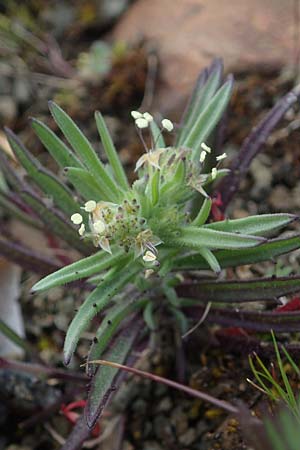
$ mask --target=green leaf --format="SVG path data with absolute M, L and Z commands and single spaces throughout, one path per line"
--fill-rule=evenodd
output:
M 30 215 L 24 212 L 24 211 L 14 204 L 13 199 L 11 199 L 9 194 L 7 194 L 0 189 L 0 206 L 5 209 L 5 212 L 11 215 L 22 222 L 26 224 L 35 228 L 39 229 L 43 228 L 43 224 L 36 218 L 31 217 Z
M 205 198 L 199 211 L 192 223 L 193 226 L 197 226 L 199 227 L 203 225 L 204 225 L 208 218 L 211 210 L 212 201 L 211 198 Z
M 223 303 L 221 302 L 228 302 L 232 303 L 239 302 L 247 302 L 262 300 L 269 300 L 273 301 L 276 298 L 286 295 L 290 295 L 300 291 L 300 276 L 289 276 L 291 277 L 269 278 L 258 279 L 247 281 L 217 281 L 201 281 L 183 285 L 178 287 L 179 293 L 191 297 L 199 299 L 199 301 Z
M 222 73 L 222 66 L 220 63 L 216 68 L 211 74 L 205 84 L 198 89 L 192 94 L 192 98 L 179 134 L 176 145 L 178 146 L 182 145 L 186 138 L 193 125 L 202 111 L 203 111 L 210 101 L 215 94 L 220 85 Z
M 219 263 L 217 259 L 213 253 L 208 249 L 203 247 L 203 248 L 200 249 L 199 252 L 201 255 L 207 262 L 210 268 L 217 274 L 221 272 L 221 268 Z
M 279 239 L 274 239 L 262 244 L 257 247 L 247 249 L 230 251 L 227 250 L 215 252 L 215 255 L 219 263 L 222 268 L 240 266 L 238 265 L 253 264 L 268 260 L 297 249 L 300 247 L 300 236 L 297 235 L 289 238 Z M 175 268 L 183 270 L 204 270 L 209 268 L 208 264 L 199 253 L 189 254 L 177 257 L 174 263 Z
M 119 369 L 107 366 L 103 366 L 98 368 L 96 375 L 94 376 L 89 394 L 88 401 L 85 410 L 85 415 L 88 426 L 92 428 L 101 415 L 108 401 L 110 396 L 115 389 L 117 378 L 119 373 Z M 121 364 L 124 363 L 132 347 L 137 335 L 139 327 L 134 325 L 130 327 L 118 337 L 113 346 L 106 356 L 107 360 Z
M 57 105 L 53 102 L 49 102 L 49 106 L 50 110 L 57 124 L 70 144 L 78 155 L 80 159 L 93 176 L 110 201 L 118 202 L 119 196 L 119 192 L 114 182 L 106 171 L 104 167 L 90 143 L 70 117 Z
M 293 221 L 297 219 L 297 215 L 287 214 L 266 214 L 264 215 L 260 215 L 247 217 L 239 219 L 219 221 L 211 224 L 205 225 L 203 226 L 207 229 L 210 229 L 223 231 L 228 232 L 237 232 L 246 234 L 259 235 L 264 235 L 272 231 L 274 231 L 289 224 Z
M 150 189 L 151 187 L 150 193 L 152 206 L 154 206 L 158 203 L 160 191 L 159 189 L 160 179 L 160 172 L 159 170 L 155 170 L 149 182 L 150 184 Z
M 20 336 L 11 328 L 0 318 L 0 334 L 2 334 L 8 339 L 16 345 L 24 350 L 30 354 L 32 354 L 33 351 L 30 344 L 28 343 L 27 343 L 26 339 Z
M 155 306 L 154 302 L 150 300 L 146 305 L 145 309 L 144 307 L 143 317 L 146 324 L 149 329 L 149 330 L 154 331 L 157 329 L 157 321 L 155 317 Z
M 104 280 L 86 299 L 79 309 L 69 326 L 65 340 L 64 349 L 64 355 L 65 363 L 69 364 L 81 334 L 87 327 L 94 316 L 107 306 L 110 300 L 121 288 L 134 279 L 134 278 L 141 269 L 140 265 L 136 262 L 129 262 L 128 258 L 128 263 L 123 265 L 121 269 L 117 269 L 107 276 Z
M 79 168 L 67 167 L 65 170 L 65 174 L 72 185 L 73 185 L 77 192 L 87 200 L 93 200 L 97 201 L 101 200 L 105 201 L 109 200 L 109 196 L 107 196 L 106 190 L 103 190 L 99 184 L 95 182 L 95 179 L 87 170 Z
M 72 150 L 67 147 L 63 141 L 58 138 L 54 132 L 43 123 L 36 119 L 31 118 L 32 127 L 42 143 L 61 168 L 64 168 L 68 166 L 83 168 L 83 165 L 72 151 Z
M 92 360 L 99 359 L 103 353 L 106 349 L 111 339 L 114 335 L 118 329 L 119 325 L 132 313 L 142 308 L 146 304 L 146 300 L 137 299 L 137 298 L 130 295 L 128 298 L 122 299 L 122 302 L 115 304 L 108 312 L 103 319 L 100 326 L 97 331 L 96 336 L 92 345 L 91 349 L 89 353 L 88 360 Z M 88 370 L 89 375 L 92 375 L 92 371 Z
M 7 138 L 15 155 L 30 177 L 49 198 L 53 199 L 53 201 L 66 215 L 70 216 L 75 212 L 80 212 L 79 206 L 73 198 L 70 190 L 60 182 L 56 176 L 44 168 L 39 162 L 22 144 L 17 137 L 10 130 L 6 129 Z
M 200 228 L 189 226 L 187 227 L 183 227 L 178 230 L 178 236 L 172 238 L 172 235 L 164 236 L 164 242 L 168 245 L 181 247 L 185 247 L 193 249 L 202 249 L 203 247 L 213 249 L 237 249 L 250 247 L 258 245 L 265 241 L 263 238 L 247 235 L 237 234 L 211 230 L 202 227 Z
M 197 119 L 182 143 L 183 146 L 193 149 L 193 155 L 195 159 L 198 155 L 198 151 L 202 142 L 204 142 L 216 126 L 229 102 L 232 90 L 232 79 L 229 79 L 217 92 L 205 108 L 199 115 Z
M 108 159 L 114 174 L 115 179 L 121 187 L 125 190 L 129 188 L 127 177 L 124 170 L 114 145 L 111 137 L 104 120 L 100 112 L 95 112 L 95 118 L 99 134 L 100 134 L 101 140 Z
M 34 292 L 48 289 L 80 279 L 89 277 L 106 269 L 113 266 L 116 263 L 120 263 L 128 256 L 122 258 L 123 251 L 119 249 L 113 249 L 113 253 L 112 255 L 102 250 L 93 255 L 75 262 L 49 275 L 38 282 L 30 289 Z

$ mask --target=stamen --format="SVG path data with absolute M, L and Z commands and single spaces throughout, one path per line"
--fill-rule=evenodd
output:
M 163 128 L 170 132 L 174 129 L 174 126 L 172 122 L 168 119 L 163 119 L 161 122 Z
M 208 153 L 211 153 L 211 148 L 208 146 L 203 142 L 201 144 L 201 148 Z
M 135 120 L 135 122 L 136 126 L 140 129 L 143 129 L 148 127 L 149 125 L 149 121 L 142 117 Z
M 85 203 L 84 209 L 85 211 L 91 213 L 89 212 L 93 212 L 96 209 L 97 205 L 95 201 L 94 200 L 90 200 Z
M 211 175 L 213 181 L 216 177 L 217 175 L 217 168 L 215 167 L 213 169 L 212 167 Z
M 200 163 L 203 163 L 205 160 L 207 153 L 203 150 L 202 152 L 201 150 L 200 157 Z
M 83 222 L 83 218 L 81 214 L 77 213 L 76 213 L 71 216 L 71 222 L 72 220 L 73 224 L 78 225 L 82 223 Z
M 83 235 L 85 231 L 85 225 L 82 223 L 78 231 L 79 235 L 82 236 L 83 236 Z
M 142 118 L 143 114 L 137 111 L 132 110 L 134 111 L 131 111 L 131 115 L 135 120 L 141 118 Z
M 224 151 L 224 153 L 216 157 L 216 159 L 218 162 L 223 160 L 223 159 L 227 158 L 227 155 Z

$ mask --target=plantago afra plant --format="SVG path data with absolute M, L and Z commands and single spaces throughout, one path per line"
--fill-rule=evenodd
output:
M 103 165 L 91 144 L 68 115 L 56 104 L 50 102 L 50 110 L 68 145 L 40 121 L 33 119 L 31 124 L 39 138 L 64 172 L 68 183 L 63 181 L 42 166 L 38 160 L 26 149 L 12 132 L 7 131 L 8 140 L 16 157 L 27 173 L 31 184 L 19 177 L 3 153 L 1 160 L 7 180 L 13 191 L 1 192 L 1 202 L 14 214 L 18 213 L 33 225 L 55 235 L 82 254 L 83 258 L 54 272 L 57 264 L 15 242 L 1 238 L 0 251 L 31 269 L 50 274 L 33 286 L 35 292 L 85 279 L 83 286 L 89 292 L 70 324 L 65 338 L 64 353 L 65 364 L 69 364 L 82 334 L 89 328 L 94 317 L 101 315 L 102 319 L 91 346 L 88 361 L 98 360 L 105 352 L 105 358 L 120 364 L 124 363 L 135 346 L 146 340 L 149 331 L 159 330 L 159 311 L 168 312 L 183 334 L 187 332 L 190 318 L 201 317 L 210 308 L 207 319 L 222 324 L 231 324 L 261 330 L 300 330 L 299 314 L 274 314 L 268 311 L 240 311 L 227 305 L 260 300 L 274 301 L 275 297 L 290 294 L 300 289 L 300 277 L 286 277 L 244 281 L 219 281 L 218 276 L 224 268 L 264 261 L 300 247 L 300 236 L 271 239 L 269 237 L 296 219 L 292 214 L 269 214 L 234 220 L 227 219 L 214 221 L 212 212 L 214 185 L 223 186 L 219 191 L 222 210 L 238 187 L 240 174 L 236 168 L 233 172 L 221 167 L 227 154 L 213 151 L 216 131 L 230 100 L 233 82 L 231 76 L 222 82 L 222 64 L 218 60 L 201 74 L 180 125 L 176 127 L 167 117 L 157 122 L 149 112 L 131 111 L 144 153 L 136 163 L 136 180 L 130 185 L 102 115 L 97 111 L 95 118 L 103 148 L 109 164 Z M 117 367 L 106 366 L 96 371 L 96 365 L 88 364 L 88 373 L 93 376 L 85 417 L 89 428 L 94 425 L 116 384 L 119 374 Z M 243 150 L 242 168 L 244 172 L 265 139 L 283 114 L 297 99 L 298 91 L 289 95 L 251 135 Z M 167 132 L 174 136 L 174 144 L 166 147 L 164 138 Z M 210 277 L 205 279 L 206 271 L 211 271 Z

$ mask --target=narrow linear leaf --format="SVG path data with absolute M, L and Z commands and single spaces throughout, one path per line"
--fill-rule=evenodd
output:
M 260 245 L 260 246 L 247 249 L 230 251 L 227 250 L 214 252 L 219 263 L 222 268 L 240 266 L 238 265 L 252 264 L 268 260 L 297 249 L 300 248 L 300 236 L 297 235 L 292 237 L 282 239 L 273 239 Z M 190 254 L 176 257 L 174 264 L 175 268 L 183 270 L 197 270 L 208 269 L 209 267 L 207 263 L 199 253 Z
M 113 249 L 113 253 L 112 255 L 102 250 L 93 255 L 89 256 L 60 269 L 54 273 L 52 273 L 45 278 L 36 283 L 31 290 L 34 292 L 48 289 L 93 275 L 112 266 L 117 262 L 122 263 L 122 260 L 127 259 L 127 256 L 123 258 L 121 256 L 123 252 L 119 249 Z
M 259 235 L 263 235 L 269 232 L 277 230 L 289 224 L 298 218 L 296 215 L 288 214 L 266 214 L 264 215 L 260 215 L 242 218 L 240 219 L 219 221 L 211 224 L 204 225 L 205 228 L 210 229 L 218 230 L 228 232 L 238 232 L 246 234 Z
M 108 130 L 102 115 L 98 110 L 95 114 L 95 118 L 97 126 L 101 139 L 104 149 L 110 164 L 113 171 L 116 182 L 126 191 L 129 187 L 128 180 L 116 150 L 110 134 Z
M 63 141 L 59 139 L 56 135 L 48 126 L 36 119 L 30 118 L 32 127 L 42 143 L 51 155 L 62 169 L 68 166 L 83 168 L 83 165 L 73 152 L 67 147 Z
M 80 210 L 79 206 L 73 198 L 70 190 L 60 182 L 56 176 L 44 168 L 38 161 L 23 145 L 14 133 L 7 129 L 6 130 L 7 137 L 15 155 L 30 177 L 40 188 L 46 195 L 53 199 L 54 203 L 63 211 L 68 215 L 71 215 L 75 212 L 79 212 Z
M 208 248 L 204 248 L 204 247 L 199 250 L 200 255 L 206 260 L 210 268 L 217 274 L 221 272 L 221 268 L 219 263 L 217 259 L 213 253 Z
M 57 124 L 74 150 L 78 155 L 80 159 L 86 167 L 95 178 L 101 189 L 105 192 L 107 197 L 113 202 L 117 202 L 119 196 L 119 192 L 114 182 L 106 171 L 104 167 L 90 143 L 70 117 L 57 105 L 53 102 L 49 102 L 49 106 L 50 110 Z
M 232 88 L 233 81 L 231 77 L 218 91 L 198 117 L 193 126 L 184 140 L 182 145 L 193 149 L 193 154 L 195 158 L 202 142 L 206 140 L 217 124 L 230 99 Z
M 106 307 L 110 300 L 121 288 L 134 279 L 135 275 L 141 270 L 138 263 L 129 263 L 129 259 L 127 264 L 121 269 L 114 272 L 103 281 L 86 299 L 79 309 L 68 328 L 64 346 L 64 355 L 65 363 L 69 364 L 81 334 L 88 326 L 92 318 L 105 307 Z
M 103 191 L 100 186 L 96 183 L 94 178 L 87 170 L 78 168 L 67 167 L 65 170 L 66 175 L 68 179 L 74 187 L 79 195 L 83 196 L 87 201 L 92 199 L 96 201 L 103 200 L 110 200 L 104 189 Z
M 20 266 L 24 269 L 43 275 L 50 273 L 60 268 L 60 267 L 56 262 L 40 253 L 29 248 L 18 242 L 14 242 L 13 240 L 9 239 L 4 239 L 2 235 L 0 238 L 0 254 L 7 259 L 15 263 Z
M 24 223 L 32 227 L 39 229 L 41 229 L 43 225 L 37 219 L 32 217 L 21 209 L 18 205 L 15 204 L 14 199 L 10 193 L 2 192 L 0 188 L 0 205 L 5 211 L 5 213 L 7 213 Z
M 233 281 L 209 281 L 211 282 L 202 281 L 190 283 L 184 283 L 177 287 L 177 291 L 178 295 L 184 295 L 188 297 L 197 299 L 206 302 L 227 302 L 231 303 L 240 302 L 248 302 L 260 300 L 271 300 L 286 295 L 290 295 L 300 291 L 300 276 L 289 276 L 291 277 L 269 278 L 258 279 L 247 281 L 243 280 Z
M 0 334 L 2 334 L 8 339 L 16 345 L 21 348 L 25 351 L 31 354 L 32 349 L 30 345 L 26 341 L 26 339 L 20 336 L 11 328 L 0 318 Z
M 9 158 L 4 150 L 0 147 L 0 162 L 1 168 L 3 172 L 5 175 L 6 180 L 8 180 L 12 188 L 17 192 L 24 188 L 28 186 L 29 189 L 29 184 L 25 182 L 17 172 L 16 168 L 14 167 L 13 166 L 14 162 Z
M 205 198 L 199 211 L 192 223 L 193 226 L 197 226 L 199 227 L 203 225 L 204 225 L 208 218 L 211 210 L 212 202 L 211 198 Z M 225 230 L 223 231 L 227 231 L 229 230 Z
M 239 310 L 235 310 L 227 308 L 211 307 L 206 319 L 207 323 L 215 323 L 224 326 L 240 327 L 246 329 L 258 331 L 265 331 L 269 332 L 272 329 L 275 333 L 288 332 L 300 332 L 300 312 L 291 312 L 279 314 L 275 312 Z M 193 317 L 194 320 L 199 320 L 202 316 L 206 306 L 195 306 L 195 300 L 179 299 L 182 307 L 186 307 L 188 308 L 186 312 L 189 318 Z
M 223 69 L 222 61 L 218 59 L 214 61 L 207 79 L 203 85 L 199 87 L 199 82 L 196 89 L 193 93 L 193 99 L 188 110 L 181 128 L 181 132 L 176 145 L 180 146 L 185 140 L 190 130 L 203 110 L 204 110 L 215 94 L 217 90 L 220 86 Z
M 60 450 L 81 450 L 84 443 L 89 437 L 91 433 L 92 430 L 88 427 L 84 414 L 82 414 L 78 419 L 71 432 L 68 436 L 65 443 L 62 446 Z
M 85 410 L 85 415 L 86 421 L 89 427 L 92 428 L 101 415 L 104 409 L 107 405 L 110 399 L 112 393 L 116 390 L 120 374 L 119 369 L 111 367 L 99 367 L 95 376 L 94 376 L 89 394 L 87 404 Z M 112 348 L 108 353 L 107 356 L 111 361 L 119 363 L 124 363 L 136 339 L 142 325 L 139 322 L 129 327 L 119 335 Z
M 109 343 L 118 330 L 120 324 L 134 312 L 142 308 L 146 304 L 147 300 L 138 298 L 138 295 L 130 295 L 120 303 L 115 304 L 108 312 L 103 319 L 96 333 L 96 335 L 90 350 L 88 357 L 88 361 L 100 358 L 104 351 L 106 351 Z M 90 377 L 94 374 L 93 366 L 88 364 L 87 372 Z
M 179 237 L 164 236 L 164 240 L 167 245 L 185 247 L 195 249 L 202 249 L 203 247 L 213 249 L 236 249 L 257 246 L 266 240 L 264 238 L 247 235 L 229 233 L 220 231 L 210 230 L 202 227 L 200 228 L 190 226 L 179 229 Z

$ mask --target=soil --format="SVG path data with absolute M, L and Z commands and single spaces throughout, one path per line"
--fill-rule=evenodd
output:
M 188 397 L 164 386 L 128 376 L 100 424 L 101 434 L 90 439 L 90 448 L 117 450 L 242 450 L 251 450 L 244 441 L 237 419 L 208 404 Z M 98 84 L 82 83 L 76 91 L 66 83 L 63 88 L 58 88 L 50 74 L 51 86 L 43 86 L 36 101 L 14 105 L 16 114 L 7 122 L 28 145 L 34 141 L 27 122 L 28 115 L 33 115 L 46 120 L 51 127 L 55 127 L 46 110 L 46 99 L 57 98 L 94 142 L 98 138 L 92 119 L 93 111 L 100 107 L 109 118 L 109 124 L 129 173 L 141 151 L 127 113 L 138 106 L 143 98 L 147 76 L 148 47 L 143 42 L 127 52 Z M 233 403 L 242 401 L 252 409 L 264 403 L 263 396 L 246 382 L 251 375 L 247 354 L 243 351 L 246 343 L 251 351 L 262 337 L 251 333 L 208 327 L 205 323 L 184 342 L 185 374 L 177 373 L 173 337 L 164 328 L 154 346 L 154 351 L 141 355 L 140 366 L 172 379 L 183 378 L 188 385 Z M 0 394 L 5 400 L 0 406 L 0 450 L 57 450 L 73 426 L 63 413 L 63 405 L 85 397 L 82 383 L 75 386 L 55 379 L 51 383 L 41 382 L 33 375 L 0 371 Z M 242 217 L 249 213 L 285 212 L 300 213 L 300 119 L 298 110 L 291 110 L 268 140 L 264 150 L 254 162 L 238 196 L 234 199 L 230 211 L 231 217 Z M 34 362 L 40 361 L 52 367 L 62 367 L 61 352 L 65 332 L 74 310 L 81 300 L 80 290 L 54 289 L 46 294 L 30 297 L 29 290 L 37 276 L 24 272 L 21 303 L 25 319 L 28 342 L 34 350 Z M 236 73 L 236 86 L 230 110 L 225 146 L 229 155 L 234 153 L 255 124 L 293 85 L 292 77 L 279 68 L 268 71 L 252 70 Z M 240 268 L 234 275 L 242 278 L 273 273 L 288 268 L 293 273 L 299 269 L 299 254 L 282 257 L 276 267 L 272 263 Z M 87 332 L 78 349 L 77 362 L 83 361 L 91 336 Z M 51 164 L 42 148 L 35 143 L 32 148 L 42 161 Z M 72 29 L 74 42 L 79 42 L 85 31 Z M 63 53 L 76 58 L 69 39 Z M 44 416 L 39 413 L 47 402 L 47 411 Z

